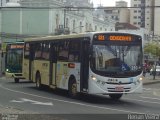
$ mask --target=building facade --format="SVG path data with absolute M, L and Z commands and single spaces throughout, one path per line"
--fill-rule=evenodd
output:
M 154 13 L 153 15 L 154 11 L 154 7 L 152 7 L 154 4 L 154 0 L 131 0 L 131 7 L 132 7 L 130 11 L 130 23 L 140 28 L 145 28 L 145 29 L 149 31 L 147 32 L 153 31 L 154 25 L 153 26 L 154 18 L 153 20 L 154 16 L 153 17 Z
M 159 23 L 160 17 L 160 8 L 156 7 L 158 8 L 155 8 L 155 11 L 154 16 L 155 14 L 154 21 L 154 35 L 157 35 L 159 40 L 160 40 L 160 21 Z M 156 6 L 160 6 L 160 0 L 155 0 L 155 4 Z
M 130 19 L 129 21 L 130 17 L 128 16 L 130 16 L 130 12 L 128 8 L 127 9 L 128 3 L 125 1 L 118 1 L 117 0 L 116 5 L 115 7 L 111 7 L 104 10 L 106 14 L 107 15 L 105 15 L 107 20 L 114 20 L 115 22 L 128 23 L 129 23 Z

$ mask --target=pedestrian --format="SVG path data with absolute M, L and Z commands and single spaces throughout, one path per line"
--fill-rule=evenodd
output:
M 153 79 L 155 79 L 156 73 L 156 64 L 154 64 L 152 69 L 153 69 L 152 73 L 153 71 Z

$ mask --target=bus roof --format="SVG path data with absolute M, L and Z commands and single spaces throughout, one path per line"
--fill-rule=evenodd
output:
M 87 34 L 71 34 L 67 35 L 57 35 L 49 36 L 51 35 L 47 36 L 43 36 L 39 37 L 28 38 L 24 39 L 25 43 L 27 40 L 28 42 L 31 41 L 35 41 L 48 40 L 54 40 L 66 38 L 72 38 L 83 37 Z
M 60 40 L 66 38 L 76 38 L 87 37 L 91 37 L 95 34 L 100 33 L 116 33 L 129 34 L 136 35 L 138 34 L 134 34 L 126 32 L 111 31 L 102 31 L 98 32 L 88 32 L 84 33 L 74 34 L 60 35 L 53 35 L 43 36 L 30 38 L 26 38 L 25 37 L 24 42 L 36 41 L 40 41 L 45 40 L 45 41 L 50 40 Z

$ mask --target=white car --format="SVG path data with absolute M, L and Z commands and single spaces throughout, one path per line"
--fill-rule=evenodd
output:
M 156 75 L 160 75 L 160 66 L 156 66 Z M 153 67 L 150 71 L 150 75 L 153 75 Z

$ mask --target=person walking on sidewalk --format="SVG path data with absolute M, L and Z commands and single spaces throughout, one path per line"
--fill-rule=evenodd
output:
M 153 73 L 153 78 L 155 81 L 156 71 L 156 62 L 153 66 L 152 70 L 153 69 L 153 71 L 152 71 Z

